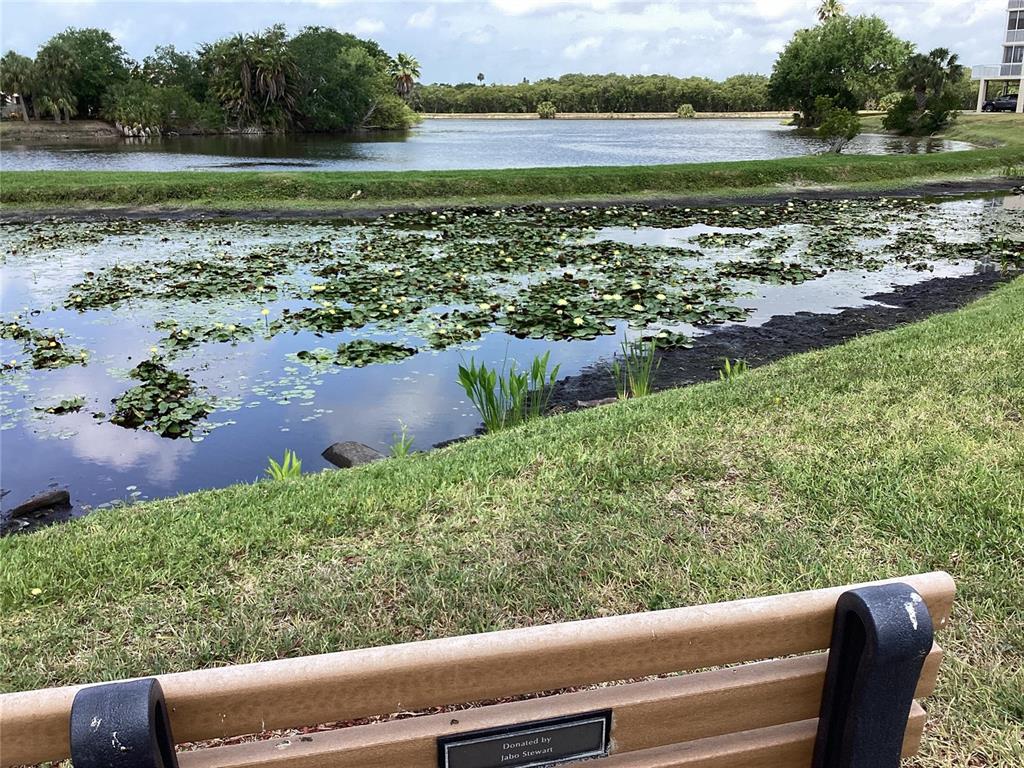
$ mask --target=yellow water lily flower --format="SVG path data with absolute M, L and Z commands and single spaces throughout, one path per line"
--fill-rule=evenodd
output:
M 35 587 L 30 590 L 30 593 L 34 596 L 36 596 L 41 595 L 43 590 L 41 588 Z
M 490 310 L 491 308 L 490 304 L 486 303 L 481 303 L 477 306 L 482 310 Z
M 658 300 L 664 300 L 667 298 L 665 294 L 661 293 L 659 293 L 655 295 Z
M 641 285 L 637 282 L 633 282 L 631 285 L 631 289 L 634 290 L 639 290 L 641 289 Z
M 638 311 L 642 311 L 645 309 L 644 305 L 638 304 L 637 304 L 633 306 L 633 310 Z
M 227 330 L 230 332 L 235 332 L 233 331 L 237 330 L 237 326 L 233 324 L 227 326 Z M 187 336 L 187 332 L 183 332 L 185 336 L 186 334 Z
M 327 289 L 325 285 L 314 285 L 310 287 L 313 292 L 321 292 Z
M 270 310 L 266 308 L 265 308 L 261 310 L 261 314 L 264 316 L 268 316 L 270 314 Z
M 573 322 L 576 326 L 580 326 L 584 324 L 584 319 L 580 317 L 573 318 Z
M 558 299 L 556 303 L 559 306 L 566 306 L 568 305 L 568 301 L 566 299 L 562 298 L 563 299 Z
M 157 353 L 158 352 L 158 348 L 154 346 L 150 348 L 150 353 L 153 354 Z

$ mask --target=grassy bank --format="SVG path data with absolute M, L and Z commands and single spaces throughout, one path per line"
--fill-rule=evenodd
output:
M 1024 392 L 1024 278 L 962 311 L 758 369 L 733 382 L 697 386 L 605 408 L 561 416 L 422 456 L 280 482 L 241 486 L 95 514 L 82 521 L 0 541 L 0 614 L 4 615 L 0 686 L 6 690 L 168 671 L 781 592 L 939 568 L 951 571 L 961 586 L 953 626 L 939 638 L 948 651 L 920 766 L 1012 765 L 1024 754 Z
M 796 187 L 886 190 L 934 180 L 992 177 L 1024 162 L 1024 117 L 1017 115 L 985 115 L 965 114 L 947 134 L 948 138 L 969 141 L 990 148 L 952 153 L 905 156 L 844 156 L 825 155 L 773 160 L 644 166 L 413 172 L 76 172 L 3 172 L 0 176 L 0 201 L 8 210 L 140 206 L 234 210 L 271 209 L 372 209 L 407 204 L 517 203 L 609 199 L 692 198 L 769 193 Z M 881 116 L 865 116 L 864 129 L 881 131 Z
M 814 156 L 777 160 L 646 166 L 418 172 L 4 172 L 0 177 L 0 200 L 7 210 L 19 207 L 53 208 L 101 206 L 135 206 L 214 207 L 226 210 L 287 207 L 367 208 L 412 203 L 437 203 L 563 201 L 573 199 L 635 199 L 745 193 L 796 186 L 853 187 L 864 184 L 904 186 L 938 178 L 959 178 L 998 175 L 1006 166 L 1024 164 L 1024 146 L 913 156 Z

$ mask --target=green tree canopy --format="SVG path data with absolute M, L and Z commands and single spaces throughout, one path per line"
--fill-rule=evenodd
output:
M 818 125 L 819 117 L 815 111 L 815 99 L 820 96 L 828 97 L 837 108 L 855 111 L 893 91 L 896 73 L 913 50 L 911 44 L 896 37 L 882 20 L 875 16 L 851 16 L 839 15 L 811 29 L 798 30 L 774 65 L 769 87 L 770 96 L 776 103 L 799 110 L 802 125 Z
M 65 57 L 66 61 L 61 66 L 52 61 L 47 65 L 50 71 L 61 70 L 58 80 L 63 84 L 51 96 L 63 97 L 75 101 L 79 113 L 92 117 L 99 113 L 104 92 L 114 84 L 127 82 L 132 62 L 108 31 L 94 28 L 69 28 L 55 36 L 43 46 L 36 58 L 54 58 Z M 55 80 L 50 86 L 58 84 Z
M 296 101 L 298 71 L 294 57 L 287 45 L 287 36 L 284 25 L 278 24 L 258 34 L 239 35 L 217 41 L 202 48 L 200 54 L 201 65 L 210 83 L 210 92 L 240 128 L 282 128 L 293 120 Z
M 152 85 L 162 87 L 180 87 L 198 102 L 204 101 L 207 94 L 207 81 L 200 68 L 198 58 L 187 52 L 180 52 L 172 45 L 156 47 L 153 54 L 144 58 L 141 70 L 143 78 Z
M 0 58 L 0 91 L 6 94 L 18 94 L 23 121 L 27 122 L 29 118 L 27 107 L 27 98 L 31 95 L 34 72 L 34 62 L 29 58 L 10 50 Z

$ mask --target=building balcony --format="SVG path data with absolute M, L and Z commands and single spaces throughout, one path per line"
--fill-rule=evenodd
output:
M 976 66 L 972 67 L 972 80 L 1016 79 L 1022 77 L 1022 67 L 1024 67 L 1021 63 L 1014 63 L 995 66 Z

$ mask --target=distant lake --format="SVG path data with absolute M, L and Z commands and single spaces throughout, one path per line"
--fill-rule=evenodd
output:
M 351 136 L 297 135 L 174 137 L 35 145 L 4 142 L 0 159 L 2 170 L 121 170 L 125 171 L 234 170 L 391 170 L 435 170 L 606 165 L 639 165 L 781 158 L 821 153 L 825 144 L 771 119 L 648 120 L 587 120 L 429 119 L 407 133 Z M 861 135 L 844 151 L 859 154 L 900 154 L 970 149 L 965 142 Z

